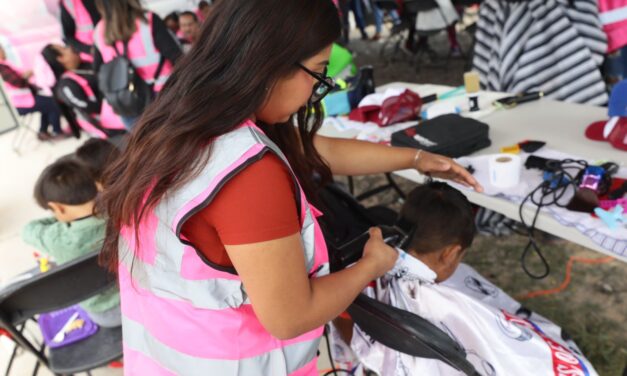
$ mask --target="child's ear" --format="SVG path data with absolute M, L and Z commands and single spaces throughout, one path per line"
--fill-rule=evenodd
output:
M 444 249 L 440 254 L 440 261 L 446 264 L 456 263 L 461 259 L 463 252 L 462 246 L 458 244 L 454 244 L 446 247 Z
M 65 212 L 65 206 L 62 204 L 55 202 L 48 202 L 48 205 L 49 207 L 54 213 L 59 214 L 64 214 Z

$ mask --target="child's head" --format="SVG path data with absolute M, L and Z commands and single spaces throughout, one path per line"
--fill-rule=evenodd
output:
M 464 250 L 471 245 L 475 234 L 475 228 L 473 212 L 470 203 L 462 193 L 444 183 L 438 182 L 430 182 L 416 188 L 409 194 L 401 212 L 401 222 L 413 226 L 415 230 L 406 251 L 424 262 L 437 273 L 437 282 L 443 281 L 450 277 L 460 263 Z
M 105 140 L 93 138 L 88 140 L 80 147 L 75 152 L 76 159 L 81 163 L 87 167 L 99 189 L 102 179 L 104 170 L 120 153 L 118 149 L 111 143 Z
M 52 210 L 55 216 L 59 221 L 68 222 L 92 214 L 94 200 L 97 194 L 97 189 L 95 183 L 86 167 L 78 162 L 68 159 L 57 161 L 47 167 L 40 175 L 35 186 L 34 195 L 37 202 L 42 208 Z

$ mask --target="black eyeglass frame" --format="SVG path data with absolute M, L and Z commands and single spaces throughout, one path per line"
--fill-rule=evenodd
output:
M 312 104 L 320 102 L 329 92 L 335 88 L 335 82 L 333 78 L 325 75 L 327 71 L 326 67 L 322 75 L 318 73 L 312 71 L 300 63 L 296 63 L 297 66 L 318 81 L 314 86 L 312 90 L 312 94 L 310 98 L 310 101 Z M 326 87 L 326 91 L 322 94 L 317 94 L 317 90 L 322 86 Z

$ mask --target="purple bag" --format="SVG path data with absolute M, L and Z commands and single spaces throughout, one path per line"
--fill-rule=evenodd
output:
M 64 309 L 40 315 L 38 321 L 39 326 L 46 344 L 50 348 L 57 348 L 71 344 L 87 338 L 96 333 L 98 329 L 98 325 L 93 322 L 85 311 L 77 305 L 75 305 Z

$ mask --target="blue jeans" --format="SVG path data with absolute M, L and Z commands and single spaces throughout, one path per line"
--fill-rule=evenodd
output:
M 35 102 L 34 106 L 29 108 L 16 108 L 17 111 L 21 116 L 35 112 L 41 112 L 39 133 L 43 133 L 47 131 L 50 124 L 54 133 L 58 134 L 62 133 L 60 121 L 61 112 L 55 100 L 51 97 L 36 95 L 34 96 Z
M 376 33 L 380 34 L 382 30 L 383 19 L 384 17 L 384 12 L 373 2 L 373 9 L 375 21 L 375 25 Z M 396 10 L 390 10 L 389 14 L 392 20 L 395 25 L 400 24 L 400 19 L 398 14 Z
M 365 29 L 365 23 L 363 11 L 363 7 L 362 0 L 350 0 L 350 8 L 353 12 L 355 17 L 356 24 L 361 33 L 362 37 L 367 37 Z

